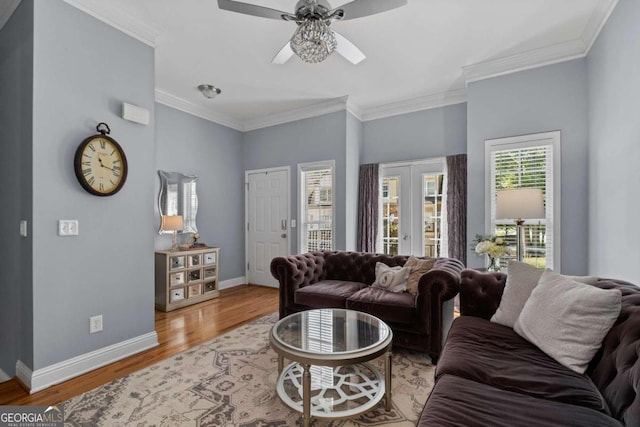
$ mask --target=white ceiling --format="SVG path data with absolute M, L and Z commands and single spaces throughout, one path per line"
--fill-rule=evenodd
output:
M 336 53 L 320 64 L 307 64 L 295 57 L 283 65 L 273 65 L 270 61 L 293 34 L 295 23 L 267 19 L 219 10 L 215 0 L 64 0 L 69 3 L 117 27 L 156 48 L 156 100 L 240 130 L 249 130 L 293 119 L 341 109 L 347 108 L 362 120 L 367 120 L 442 105 L 465 101 L 467 82 L 541 65 L 584 56 L 618 0 L 409 0 L 406 6 L 376 15 L 348 21 L 334 23 L 332 27 L 357 45 L 368 57 L 361 63 L 354 66 Z M 242 0 L 292 13 L 297 0 Z M 206 100 L 195 87 L 203 82 L 222 88 L 222 94 L 213 100 Z M 348 0 L 329 0 L 334 8 Z

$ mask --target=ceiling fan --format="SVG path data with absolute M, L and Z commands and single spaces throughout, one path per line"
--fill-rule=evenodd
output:
M 296 5 L 294 13 L 290 13 L 252 4 L 231 0 L 218 0 L 219 9 L 261 17 L 295 22 L 298 26 L 291 39 L 273 58 L 272 63 L 277 64 L 283 64 L 295 54 L 306 62 L 311 63 L 323 62 L 330 54 L 336 51 L 352 63 L 357 64 L 366 58 L 364 53 L 350 41 L 329 27 L 334 20 L 349 20 L 379 13 L 405 5 L 408 0 L 354 0 L 332 10 L 327 0 L 299 0 Z

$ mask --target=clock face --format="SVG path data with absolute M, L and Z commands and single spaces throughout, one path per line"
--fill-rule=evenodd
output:
M 92 194 L 100 196 L 109 196 L 114 194 L 120 190 L 124 184 L 127 174 L 127 163 L 125 155 L 122 149 L 116 141 L 105 135 L 96 135 L 86 139 L 81 143 L 76 152 L 74 163 L 74 168 L 76 176 L 85 190 Z

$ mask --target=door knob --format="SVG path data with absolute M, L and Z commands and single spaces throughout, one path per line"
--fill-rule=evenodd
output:
M 405 241 L 409 239 L 409 235 L 405 234 L 403 237 L 403 241 L 404 239 Z
M 281 236 L 282 238 L 286 238 L 287 236 L 287 234 L 286 233 L 282 233 Z

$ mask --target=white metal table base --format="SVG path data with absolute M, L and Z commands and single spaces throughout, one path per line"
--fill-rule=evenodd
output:
M 343 418 L 352 417 L 369 411 L 386 395 L 385 406 L 387 411 L 391 409 L 391 351 L 384 355 L 385 374 L 383 377 L 379 370 L 367 363 L 335 367 L 331 367 L 302 364 L 295 362 L 291 363 L 282 370 L 276 386 L 277 392 L 282 401 L 291 408 L 303 414 L 303 426 L 309 426 L 311 417 L 324 418 Z M 278 364 L 279 370 L 283 365 L 283 357 L 278 357 Z M 344 409 L 334 410 L 342 405 Z

